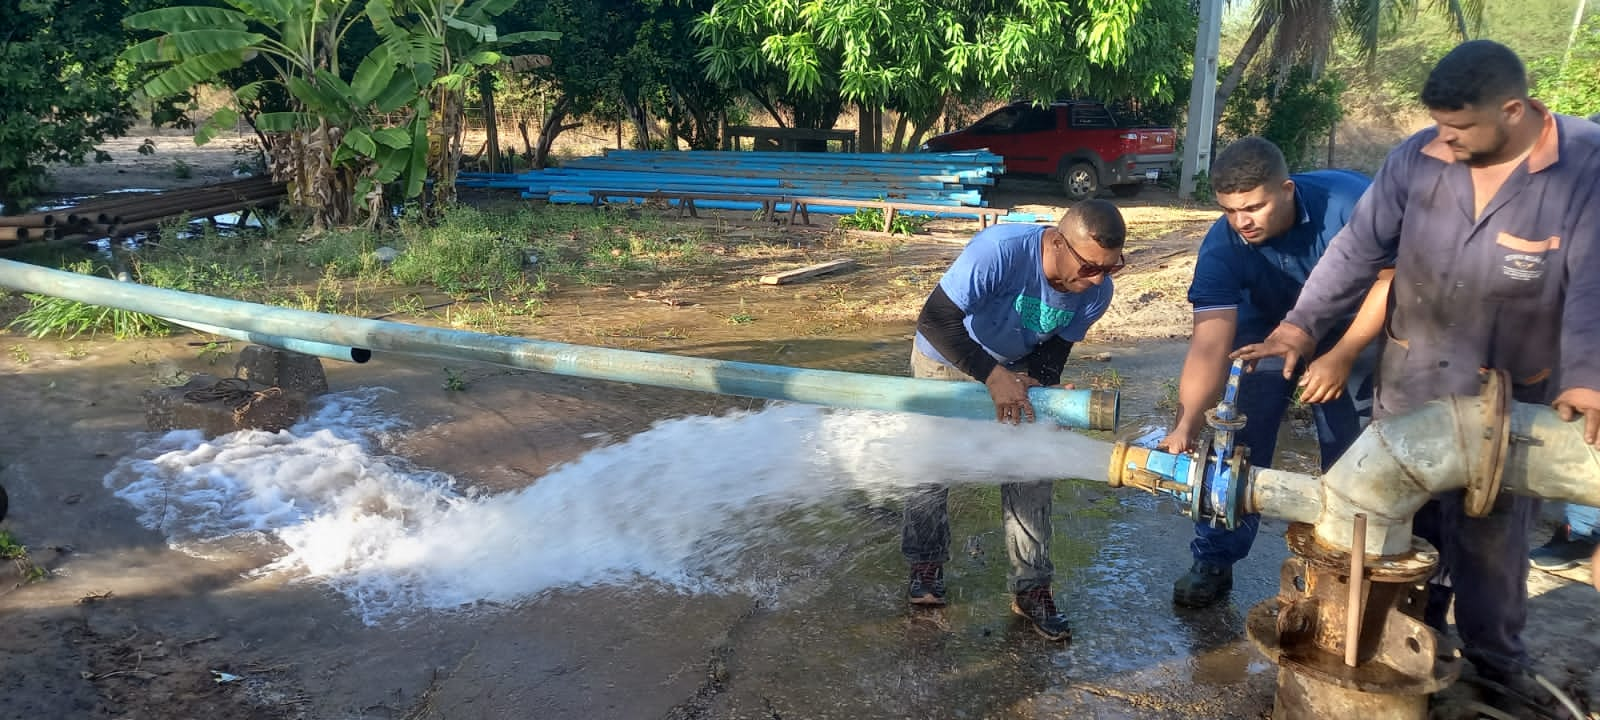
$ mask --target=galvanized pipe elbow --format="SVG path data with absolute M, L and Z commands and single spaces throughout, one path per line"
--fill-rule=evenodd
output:
M 1481 416 L 1479 398 L 1450 397 L 1428 403 L 1415 412 L 1373 422 L 1321 479 L 1321 508 L 1315 523 L 1317 540 L 1336 548 L 1351 548 L 1354 515 L 1363 512 L 1368 518 L 1365 553 L 1379 556 L 1396 555 L 1411 550 L 1412 517 L 1434 494 L 1468 487 L 1479 462 L 1495 439 L 1485 437 L 1482 424 L 1475 420 Z
M 1564 422 L 1551 407 L 1509 401 L 1509 385 L 1501 375 L 1489 374 L 1482 394 L 1476 397 L 1454 396 L 1430 402 L 1414 412 L 1373 422 L 1320 481 L 1312 476 L 1268 470 L 1253 471 L 1246 505 L 1251 511 L 1315 523 L 1317 540 L 1336 548 L 1350 548 L 1354 515 L 1364 513 L 1368 519 L 1365 552 L 1370 555 L 1393 555 L 1410 551 L 1412 517 L 1431 496 L 1442 492 L 1465 489 L 1467 513 L 1479 516 L 1489 513 L 1500 491 L 1600 507 L 1600 450 L 1584 442 L 1582 422 Z

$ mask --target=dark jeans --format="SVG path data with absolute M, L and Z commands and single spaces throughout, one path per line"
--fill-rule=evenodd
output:
M 1526 619 L 1528 559 L 1527 538 L 1538 513 L 1539 499 L 1501 493 L 1488 517 L 1472 518 L 1463 513 L 1464 490 L 1437 495 L 1420 509 L 1414 519 L 1413 532 L 1438 548 L 1441 559 L 1435 576 L 1430 582 L 1425 620 L 1441 633 L 1447 631 L 1446 617 L 1452 598 L 1455 602 L 1455 619 L 1466 653 L 1478 669 L 1501 677 L 1529 659 L 1521 635 Z
M 1054 568 L 1048 556 L 1052 529 L 1050 518 L 1053 498 L 1053 483 L 1049 481 L 1001 484 L 1002 516 L 1010 567 L 1007 588 L 1014 593 L 1040 587 L 1050 588 Z M 921 485 L 911 492 L 906 501 L 902 539 L 902 553 L 911 563 L 932 562 L 944 563 L 949 561 L 950 534 L 947 499 L 949 490 L 942 484 Z M 957 381 L 974 381 L 959 370 L 932 359 L 913 348 L 911 362 L 913 377 Z
M 1280 425 L 1293 396 L 1297 381 L 1283 379 L 1281 360 L 1269 359 L 1261 362 L 1253 373 L 1246 373 L 1241 379 L 1237 404 L 1246 417 L 1246 427 L 1236 434 L 1236 442 L 1248 447 L 1250 465 L 1257 467 L 1271 468 Z M 1312 406 L 1320 450 L 1322 471 L 1326 471 L 1353 442 L 1363 427 L 1363 420 L 1370 419 L 1372 403 L 1372 374 L 1376 364 L 1376 352 L 1370 348 L 1353 367 L 1346 392 L 1337 400 Z M 1257 533 L 1260 517 L 1253 514 L 1242 518 L 1239 528 L 1230 530 L 1204 522 L 1196 522 L 1196 536 L 1190 545 L 1194 559 L 1228 567 L 1247 556 Z

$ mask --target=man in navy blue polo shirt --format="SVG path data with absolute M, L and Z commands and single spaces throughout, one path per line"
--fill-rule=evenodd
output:
M 1108 308 L 1113 292 L 1110 276 L 1122 268 L 1126 227 L 1119 210 L 1109 202 L 1091 199 L 1074 207 L 1056 227 L 1002 223 L 975 234 L 927 299 L 918 321 L 910 365 L 915 378 L 984 382 L 994 403 L 998 420 L 1014 424 L 1035 419 L 1027 393 L 1028 387 L 1057 385 L 1071 347 Z M 1013 596 L 1012 609 L 1044 637 L 1061 642 L 1070 638 L 1070 622 L 1056 609 L 1051 588 L 1053 568 L 1050 558 L 1052 482 L 1002 483 L 1002 512 L 1010 566 L 1007 585 Z M 910 495 L 905 507 L 902 551 L 911 566 L 907 601 L 920 607 L 945 605 L 944 565 L 949 559 L 950 537 L 946 487 L 930 483 Z
M 1290 310 L 1308 276 L 1367 188 L 1368 178 L 1350 171 L 1330 170 L 1289 175 L 1281 150 L 1265 139 L 1247 136 L 1223 149 L 1212 167 L 1211 180 L 1218 204 L 1225 210 L 1201 244 L 1188 299 L 1194 307 L 1194 330 L 1180 379 L 1178 418 L 1161 446 L 1169 453 L 1191 452 L 1206 425 L 1204 413 L 1217 402 L 1224 387 L 1233 350 L 1262 340 Z M 1381 330 L 1385 285 L 1380 286 L 1357 328 L 1347 316 L 1299 382 L 1304 402 L 1312 403 L 1324 471 L 1354 440 L 1371 408 L 1371 376 L 1376 359 L 1373 341 Z M 1189 608 L 1207 607 L 1232 590 L 1232 566 L 1248 554 L 1258 528 L 1259 515 L 1247 515 L 1233 531 L 1197 521 L 1191 570 L 1174 584 L 1173 603 Z M 1271 468 L 1279 427 L 1294 392 L 1294 384 L 1279 372 L 1257 372 L 1241 377 L 1238 404 L 1248 423 L 1235 439 L 1248 448 L 1253 466 Z

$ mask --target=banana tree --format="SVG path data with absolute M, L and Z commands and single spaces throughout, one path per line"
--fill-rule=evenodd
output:
M 352 0 L 223 0 L 227 7 L 170 7 L 131 15 L 123 21 L 127 28 L 161 33 L 126 50 L 122 57 L 153 72 L 142 91 L 152 98 L 172 97 L 202 84 L 222 84 L 223 75 L 250 62 L 264 62 L 272 68 L 272 79 L 243 84 L 233 90 L 233 102 L 196 131 L 196 142 L 202 143 L 239 121 L 241 111 L 252 106 L 268 82 L 281 85 L 290 99 L 289 111 L 260 114 L 252 119 L 258 129 L 285 139 L 285 146 L 273 153 L 273 176 L 289 182 L 291 203 L 309 210 L 314 227 L 348 224 L 356 220 L 357 197 L 376 216 L 381 207 L 383 185 L 401 180 L 407 198 L 420 194 L 425 168 L 427 100 L 416 72 L 407 66 L 404 72 L 389 47 L 379 47 L 361 61 L 350 81 L 342 79 L 338 53 L 340 41 L 361 16 Z M 380 126 L 378 116 L 405 111 L 399 125 Z
M 400 65 L 414 69 L 425 77 L 426 97 L 434 112 L 425 136 L 427 142 L 426 165 L 433 180 L 434 200 L 441 205 L 455 202 L 455 182 L 464 150 L 462 140 L 462 121 L 465 93 L 482 71 L 514 59 L 501 52 L 518 43 L 558 39 L 559 33 L 535 30 L 501 35 L 492 21 L 517 3 L 511 0 L 367 0 L 366 13 L 387 49 Z

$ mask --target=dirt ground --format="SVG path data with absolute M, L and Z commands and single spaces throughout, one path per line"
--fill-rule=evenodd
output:
M 578 588 L 552 593 L 513 611 L 373 628 L 359 622 L 343 599 L 323 587 L 245 574 L 263 560 L 249 553 L 203 561 L 173 550 L 103 486 L 102 477 L 145 436 L 140 393 L 188 373 L 225 371 L 233 360 L 198 353 L 193 336 L 137 341 L 39 341 L 12 334 L 0 367 L 0 483 L 11 493 L 11 513 L 2 526 L 29 546 L 31 560 L 51 572 L 44 581 L 6 580 L 0 598 L 0 718 L 632 718 L 1078 717 L 1093 718 L 1265 718 L 1270 711 L 1273 673 L 1242 637 L 1242 612 L 1276 590 L 1283 527 L 1268 522 L 1227 607 L 1176 617 L 1166 600 L 1174 570 L 1186 565 L 1188 526 L 1152 499 L 1094 487 L 1064 487 L 1057 506 L 1110 508 L 1104 516 L 1064 510 L 1056 534 L 1088 543 L 1116 565 L 1063 568 L 1064 604 L 1084 625 L 1070 647 L 1046 645 L 1006 624 L 1003 596 L 972 597 L 930 628 L 904 615 L 896 520 L 865 515 L 858 535 L 815 548 L 813 562 L 789 570 L 775 596 L 686 595 L 662 588 Z M 326 363 L 334 390 L 379 385 L 395 390 L 383 408 L 421 427 L 402 441 L 405 457 L 493 492 L 519 488 L 596 445 L 596 435 L 627 436 L 662 418 L 750 407 L 751 401 L 482 367 L 465 370 L 466 392 L 445 391 L 441 362 L 381 356 L 363 366 Z M 785 320 L 885 285 L 906 273 L 936 272 L 957 254 L 968 228 L 953 222 L 854 273 L 791 288 L 739 292 L 665 286 L 640 298 L 629 288 L 573 289 L 548 302 L 540 335 L 549 339 L 867 372 L 901 373 L 912 322 L 903 312 L 802 336 Z M 1069 380 L 1120 388 L 1130 426 L 1160 425 L 1190 322 L 1184 295 L 1198 237 L 1215 213 L 1154 192 L 1121 204 L 1130 223 L 1130 269 L 1118 279 L 1118 301 L 1069 365 Z M 1529 640 L 1543 671 L 1592 707 L 1600 708 L 1600 612 L 1582 573 L 1565 579 L 1534 572 Z M 232 176 L 231 149 L 192 150 L 184 136 L 160 136 L 155 155 L 137 155 L 138 136 L 112 146 L 115 165 L 63 170 L 57 190 L 70 196 L 131 187 L 174 187 Z M 1003 182 L 995 203 L 1049 215 L 1062 210 L 1049 186 Z M 1290 428 L 1291 444 L 1289 465 L 1309 463 L 1303 429 Z M 958 525 L 975 540 L 994 537 L 993 517 Z M 746 326 L 726 322 L 736 306 L 758 318 Z M 170 172 L 178 156 L 192 169 L 187 181 Z M 220 684 L 216 671 L 242 678 Z

